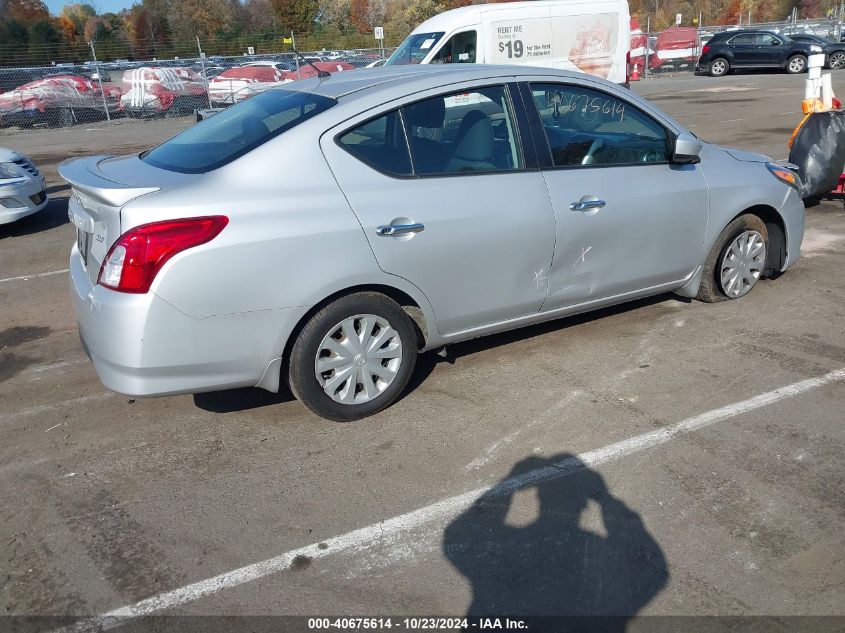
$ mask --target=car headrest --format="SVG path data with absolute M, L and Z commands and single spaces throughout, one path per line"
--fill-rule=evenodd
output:
M 445 103 L 443 98 L 435 98 L 406 106 L 404 113 L 409 124 L 420 127 L 433 128 L 442 128 L 445 118 Z
M 492 158 L 494 151 L 494 136 L 491 123 L 488 117 L 480 110 L 473 110 L 464 116 L 456 135 L 456 143 L 454 153 L 455 158 L 472 161 L 487 161 Z

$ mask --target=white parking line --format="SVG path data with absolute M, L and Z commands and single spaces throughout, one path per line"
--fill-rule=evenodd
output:
M 8 278 L 0 279 L 0 284 L 9 282 L 27 280 L 56 275 L 69 272 L 69 269 L 63 269 L 42 273 L 38 273 L 34 274 Z
M 94 401 L 102 400 L 116 395 L 110 392 L 101 393 L 55 403 L 47 405 L 40 405 L 6 413 L 0 414 L 0 423 L 4 423 L 17 418 L 32 416 L 63 408 Z
M 691 417 L 674 424 L 621 441 L 503 481 L 493 488 L 479 488 L 321 542 L 294 549 L 274 557 L 205 579 L 90 618 L 83 619 L 70 626 L 56 630 L 65 633 L 111 629 L 129 620 L 188 603 L 287 569 L 298 557 L 323 558 L 335 553 L 361 551 L 386 539 L 394 539 L 429 522 L 458 514 L 482 495 L 499 495 L 542 481 L 557 478 L 663 444 L 675 437 L 754 410 L 845 379 L 845 367 L 819 377 L 797 382 L 763 394 Z
M 56 370 L 71 366 L 77 365 L 90 362 L 88 358 L 81 358 L 76 360 L 56 362 L 56 363 L 34 366 L 27 369 L 22 372 L 24 374 L 37 374 Z

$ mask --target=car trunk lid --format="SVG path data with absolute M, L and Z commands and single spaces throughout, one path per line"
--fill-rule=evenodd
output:
M 66 161 L 59 165 L 59 174 L 71 185 L 73 193 L 69 201 L 68 214 L 77 231 L 77 243 L 90 281 L 96 283 L 100 267 L 109 249 L 121 234 L 121 208 L 130 201 L 161 190 L 161 170 L 148 165 L 135 156 L 121 157 L 94 156 Z

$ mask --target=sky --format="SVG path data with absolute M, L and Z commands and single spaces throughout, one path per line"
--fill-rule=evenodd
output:
M 98 14 L 109 12 L 116 12 L 124 8 L 128 8 L 133 4 L 133 0 L 97 0 L 93 1 L 89 0 L 86 3 L 91 5 L 97 10 Z M 63 7 L 67 4 L 72 4 L 75 0 L 45 0 L 46 5 L 52 15 L 59 15 Z

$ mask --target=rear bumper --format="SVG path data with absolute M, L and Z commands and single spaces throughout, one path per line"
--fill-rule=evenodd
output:
M 152 292 L 141 295 L 115 292 L 91 282 L 74 244 L 70 260 L 71 294 L 81 339 L 102 383 L 111 390 L 133 396 L 155 396 L 198 392 L 257 385 L 272 361 L 282 326 L 298 317 L 295 310 L 286 310 L 193 318 L 185 314 Z M 268 324 L 272 324 L 274 336 L 268 339 Z

